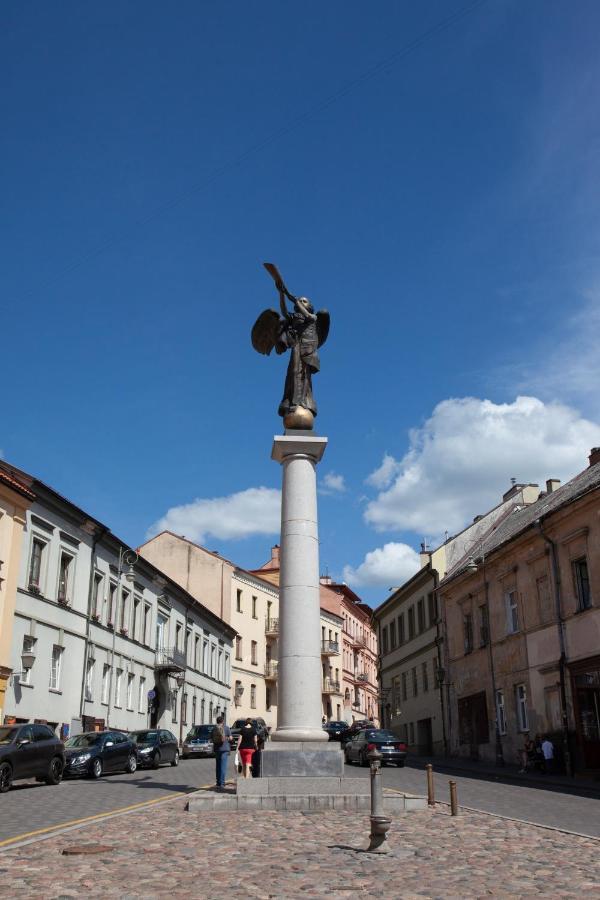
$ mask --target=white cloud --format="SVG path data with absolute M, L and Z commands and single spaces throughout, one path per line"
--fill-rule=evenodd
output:
M 380 467 L 370 474 L 366 480 L 367 484 L 381 490 L 389 486 L 399 470 L 399 465 L 392 455 L 385 453 Z
M 280 527 L 281 505 L 281 491 L 260 486 L 226 496 L 207 499 L 199 498 L 188 504 L 173 507 L 148 530 L 148 539 L 163 530 L 168 530 L 202 544 L 206 541 L 207 535 L 224 540 L 245 538 L 254 535 L 267 535 L 279 533 Z
M 344 567 L 343 574 L 344 581 L 357 587 L 374 586 L 396 587 L 402 584 L 415 574 L 420 567 L 419 555 L 407 544 L 390 542 L 381 547 L 367 553 L 362 563 L 355 569 L 348 565 Z
M 392 460 L 395 470 L 394 481 L 366 506 L 365 520 L 377 530 L 409 530 L 421 536 L 431 536 L 460 530 L 476 514 L 485 512 L 499 502 L 514 475 L 519 482 L 538 482 L 543 487 L 546 478 L 555 477 L 565 480 L 585 468 L 590 447 L 600 444 L 600 426 L 582 417 L 578 411 L 560 403 L 545 403 L 534 397 L 521 396 L 512 403 L 500 404 L 471 397 L 445 400 L 436 406 L 431 416 L 422 427 L 411 431 L 409 450 L 400 461 Z M 382 468 L 389 472 L 393 467 L 386 454 L 382 466 L 369 478 L 376 483 Z
M 344 493 L 346 490 L 345 480 L 343 475 L 330 472 L 324 476 L 320 490 L 321 493 L 325 494 L 340 493 Z

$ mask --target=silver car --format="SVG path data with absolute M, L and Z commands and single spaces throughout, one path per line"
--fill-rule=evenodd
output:
M 182 758 L 185 759 L 192 757 L 208 757 L 214 755 L 214 749 L 212 739 L 214 725 L 198 725 L 191 728 L 184 741 L 182 747 Z

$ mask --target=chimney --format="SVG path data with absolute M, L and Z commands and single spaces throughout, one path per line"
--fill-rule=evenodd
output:
M 552 478 L 547 480 L 546 481 L 546 490 L 547 494 L 549 494 L 556 490 L 559 487 L 561 483 L 560 479 Z
M 589 456 L 589 463 L 590 467 L 596 465 L 600 460 L 600 447 L 593 447 Z
M 275 567 L 279 567 L 280 563 L 280 549 L 279 545 L 274 545 L 271 549 L 271 562 Z

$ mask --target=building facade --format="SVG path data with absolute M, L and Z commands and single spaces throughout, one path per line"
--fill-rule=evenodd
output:
M 0 470 L 27 479 L 35 498 L 26 514 L 19 574 L 16 587 L 12 653 L 12 669 L 20 669 L 24 650 L 33 657 L 32 665 L 15 678 L 6 695 L 5 722 L 41 721 L 49 724 L 64 736 L 83 730 L 110 728 L 129 730 L 156 725 L 171 729 L 180 737 L 190 725 L 213 721 L 217 712 L 229 710 L 233 630 L 155 567 L 120 543 L 107 527 L 39 481 L 0 463 Z
M 593 449 L 588 468 L 562 487 L 552 478 L 535 503 L 516 509 L 473 550 L 440 584 L 440 595 L 446 611 L 449 682 L 449 729 L 452 751 L 458 755 L 517 763 L 525 738 L 549 733 L 564 768 L 579 771 L 600 770 L 600 449 Z
M 257 571 L 251 572 L 181 536 L 164 531 L 139 548 L 139 553 L 163 571 L 216 615 L 230 625 L 235 633 L 231 670 L 231 718 L 260 717 L 265 719 L 267 725 L 274 730 L 277 722 L 277 649 L 279 593 L 277 584 L 265 578 Z

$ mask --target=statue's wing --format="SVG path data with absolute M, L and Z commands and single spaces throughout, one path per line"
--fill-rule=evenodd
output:
M 326 310 L 320 310 L 316 315 L 317 319 L 316 326 L 319 347 L 323 345 L 327 339 L 330 327 L 330 313 Z
M 257 352 L 265 355 L 269 355 L 273 349 L 277 341 L 280 328 L 280 317 L 276 310 L 272 309 L 267 309 L 260 314 L 252 329 L 251 336 L 252 345 Z

